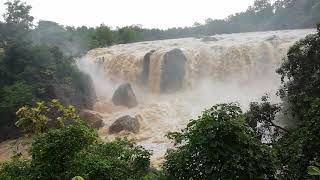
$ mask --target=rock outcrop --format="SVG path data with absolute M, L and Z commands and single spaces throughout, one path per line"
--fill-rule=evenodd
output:
M 120 106 L 124 106 L 130 108 L 132 108 L 138 105 L 138 103 L 136 97 L 132 88 L 130 84 L 128 83 L 124 83 L 126 84 L 121 84 L 116 90 L 114 94 L 113 93 L 112 101 L 114 104 L 115 105 Z
M 114 122 L 109 128 L 109 133 L 112 134 L 118 133 L 122 131 L 126 131 L 136 133 L 138 133 L 140 129 L 140 125 L 139 121 L 136 117 L 132 117 L 127 115 L 122 117 L 121 117 Z
M 156 51 L 154 50 L 149 51 L 147 54 L 146 53 L 143 59 L 143 67 L 141 77 L 141 81 L 142 85 L 146 86 L 148 85 L 150 70 L 150 62 L 152 54 Z
M 93 111 L 87 110 L 82 110 L 80 114 L 81 119 L 88 123 L 88 125 L 92 128 L 98 129 L 104 126 L 103 120 L 102 116 L 101 116 Z
M 182 50 L 176 48 L 164 54 L 163 59 L 161 70 L 161 74 L 160 91 L 163 93 L 174 92 L 182 89 L 183 87 L 185 75 L 186 74 L 185 67 L 187 60 L 187 59 Z
M 81 74 L 78 81 L 77 85 L 70 85 L 57 81 L 52 81 L 50 87 L 49 85 L 46 89 L 46 94 L 49 100 L 50 99 L 59 99 L 62 104 L 65 105 L 69 105 L 71 104 L 75 106 L 77 110 L 88 109 L 92 109 L 95 102 L 96 102 L 97 98 L 93 83 L 93 82 L 90 76 L 85 74 Z

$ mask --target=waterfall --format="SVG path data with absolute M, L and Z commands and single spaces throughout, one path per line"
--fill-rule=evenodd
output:
M 216 35 L 212 38 L 192 38 L 176 39 L 125 44 L 91 50 L 83 57 L 77 61 L 80 69 L 92 77 L 99 99 L 95 110 L 103 115 L 106 126 L 99 131 L 101 136 L 107 140 L 114 137 L 109 135 L 107 129 L 115 119 L 123 115 L 139 116 L 142 128 L 139 134 L 128 134 L 136 139 L 138 143 L 154 151 L 152 159 L 155 163 L 160 162 L 167 148 L 172 144 L 163 136 L 170 131 L 175 131 L 185 127 L 189 119 L 198 117 L 204 109 L 218 103 L 236 101 L 245 109 L 251 101 L 256 101 L 266 93 L 275 94 L 280 85 L 280 78 L 275 72 L 280 65 L 288 50 L 295 42 L 309 34 L 314 33 L 315 29 L 306 29 L 302 30 L 293 30 L 260 32 Z M 139 105 L 133 109 L 121 108 L 110 108 L 110 101 L 112 94 L 119 84 L 124 82 L 130 82 L 138 98 Z M 104 107 L 109 110 L 104 111 Z M 276 97 L 272 100 L 277 101 Z

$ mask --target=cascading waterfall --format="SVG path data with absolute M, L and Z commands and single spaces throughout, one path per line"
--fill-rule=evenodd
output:
M 225 102 L 239 102 L 244 109 L 252 101 L 256 101 L 266 93 L 274 94 L 280 84 L 280 79 L 275 71 L 282 61 L 291 45 L 308 34 L 314 33 L 314 29 L 296 30 L 244 33 L 224 35 L 217 35 L 213 37 L 200 39 L 192 38 L 166 40 L 117 45 L 107 48 L 94 49 L 78 60 L 78 65 L 81 70 L 87 73 L 92 77 L 99 100 L 96 105 L 94 110 L 102 114 L 106 126 L 99 130 L 100 135 L 108 141 L 116 136 L 129 136 L 135 138 L 139 144 L 154 151 L 152 162 L 156 164 L 160 162 L 167 148 L 172 146 L 165 136 L 169 131 L 175 131 L 185 127 L 189 119 L 197 117 L 205 108 L 209 108 L 215 104 Z M 115 107 L 110 100 L 115 89 L 123 82 L 131 83 L 138 99 L 139 104 L 136 108 Z M 122 133 L 115 135 L 108 135 L 108 127 L 119 117 L 125 115 L 138 116 L 142 128 L 138 134 Z

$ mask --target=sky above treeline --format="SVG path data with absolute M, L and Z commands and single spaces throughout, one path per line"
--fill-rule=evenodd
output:
M 79 26 L 86 25 L 84 26 L 94 27 L 99 25 L 102 23 L 111 27 L 116 28 L 117 26 L 121 27 L 129 25 L 141 25 L 146 28 L 156 28 L 165 29 L 173 27 L 179 27 L 192 26 L 195 22 L 204 23 L 205 19 L 209 18 L 216 19 L 221 19 L 225 18 L 229 15 L 238 12 L 245 11 L 249 6 L 253 4 L 254 0 L 22 0 L 33 7 L 31 14 L 35 17 L 35 21 L 44 20 L 48 20 L 57 22 L 62 25 Z M 3 14 L 5 10 L 5 6 L 3 4 L 8 0 L 0 0 L 0 13 Z

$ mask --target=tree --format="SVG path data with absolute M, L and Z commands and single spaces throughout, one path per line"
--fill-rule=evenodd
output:
M 118 32 L 119 39 L 119 43 L 131 43 L 135 41 L 136 41 L 136 36 L 137 36 L 136 32 L 133 27 L 127 26 L 129 27 L 124 27 L 119 29 Z
M 54 99 L 49 103 L 45 104 L 45 102 L 37 102 L 35 106 L 30 108 L 31 107 L 25 106 L 21 107 L 16 113 L 18 117 L 18 121 L 16 122 L 16 126 L 22 129 L 27 132 L 38 135 L 47 131 L 48 125 L 47 127 L 48 121 L 51 125 L 51 127 L 63 127 L 67 123 L 75 123 L 73 122 L 81 123 L 80 117 L 76 114 L 75 109 L 73 106 L 64 107 L 58 100 Z
M 318 60 L 320 56 L 318 52 L 320 48 L 320 31 L 316 34 L 310 35 L 303 39 L 298 42 L 289 49 L 287 56 L 284 60 L 284 62 L 281 66 L 276 72 L 281 75 L 281 78 L 283 86 L 280 90 L 280 95 L 282 99 L 287 98 L 289 102 L 293 105 L 292 113 L 299 118 L 303 117 L 306 110 L 310 108 L 311 101 L 316 97 L 320 97 L 320 88 L 318 85 L 320 82 L 320 73 L 318 70 L 320 67 L 320 63 Z M 320 28 L 319 24 L 318 29 Z
M 150 157 L 150 152 L 138 146 L 135 146 L 133 142 L 126 140 L 115 140 L 117 141 L 104 144 L 100 144 L 94 145 L 89 147 L 87 151 L 80 152 L 77 156 L 68 166 L 69 167 L 68 171 L 71 175 L 70 176 L 76 175 L 80 175 L 88 179 L 138 179 L 144 176 L 148 170 L 150 163 L 149 159 Z
M 113 42 L 112 32 L 109 27 L 106 26 L 102 24 L 100 26 L 96 28 L 92 38 L 92 46 L 95 47 L 99 47 L 110 46 Z
M 279 157 L 282 163 L 282 167 L 281 172 L 284 177 L 291 179 L 309 179 L 308 171 L 308 167 L 312 165 L 312 162 L 320 159 L 319 149 L 320 149 L 320 98 L 320 91 L 319 87 L 320 79 L 320 74 L 319 72 L 320 64 L 319 60 L 320 56 L 319 52 L 320 46 L 320 26 L 318 26 L 318 33 L 308 36 L 304 39 L 301 40 L 291 47 L 285 60 L 278 71 L 278 72 L 282 77 L 282 87 L 280 91 L 281 98 L 289 103 L 291 108 L 290 112 L 297 121 L 296 126 L 290 133 L 284 135 L 277 143 L 275 147 L 278 151 Z
M 37 99 L 35 95 L 34 94 L 34 88 L 31 86 L 23 82 L 18 81 L 14 83 L 15 84 L 5 86 L 1 89 L 0 87 L 0 114 L 1 118 L 0 123 L 1 135 L 0 140 L 6 139 L 15 136 L 13 137 L 18 136 L 20 135 L 20 131 L 14 126 L 15 115 L 15 111 L 20 107 L 26 105 L 30 105 L 34 103 Z M 0 77 L 1 79 L 1 74 Z
M 9 1 L 4 4 L 7 6 L 6 11 L 3 15 L 5 22 L 5 24 L 0 25 L 0 37 L 2 37 L 0 40 L 0 45 L 4 46 L 8 44 L 13 43 L 15 43 L 10 41 L 23 41 L 26 39 L 25 34 L 27 34 L 32 26 L 33 19 L 34 19 L 30 14 L 31 6 L 27 5 L 19 0 L 15 0 L 12 2 Z
M 316 98 L 311 102 L 310 107 L 305 113 L 296 129 L 290 133 L 285 135 L 279 140 L 275 146 L 275 148 L 278 152 L 280 160 L 282 164 L 282 168 L 280 170 L 282 176 L 291 179 L 310 179 L 310 175 L 308 175 L 308 167 L 311 166 L 314 161 L 320 159 L 320 155 L 319 151 L 320 147 L 320 118 L 320 99 Z
M 96 141 L 98 136 L 94 130 L 87 127 L 87 126 L 76 124 L 59 129 L 51 129 L 48 133 L 39 135 L 32 144 L 31 151 L 32 157 L 31 166 L 33 170 L 34 168 L 33 176 L 37 177 L 41 179 L 45 178 L 54 179 L 60 178 L 64 179 L 66 176 L 66 172 L 68 168 L 68 162 L 72 160 L 77 154 L 88 147 Z
M 37 130 L 39 133 L 35 134 L 30 151 L 32 157 L 31 160 L 26 160 L 16 157 L 12 161 L 0 164 L 0 179 L 66 179 L 70 179 L 79 175 L 85 178 L 94 179 L 139 179 L 145 176 L 149 168 L 150 162 L 150 152 L 128 140 L 117 140 L 113 142 L 103 143 L 95 130 L 90 128 L 77 116 L 73 107 L 66 107 L 60 104 L 56 99 L 49 103 L 38 102 L 36 106 L 31 108 L 23 107 L 18 112 L 20 119 L 18 123 L 24 128 Z M 53 119 L 60 122 L 60 126 L 43 131 L 44 124 Z M 72 121 L 68 123 L 65 121 Z
M 64 26 L 52 21 L 46 21 L 40 20 L 34 30 L 30 32 L 32 39 L 33 43 L 38 44 L 45 44 L 59 47 L 65 56 L 79 56 L 91 49 L 99 47 L 100 43 L 106 41 L 104 36 L 104 32 L 97 34 L 98 28 L 100 32 L 100 27 L 95 28 L 88 28 L 84 26 L 76 28 L 69 26 Z M 103 30 L 105 27 L 106 29 L 109 27 L 103 26 Z M 106 45 L 104 43 L 101 47 Z
M 256 0 L 254 1 L 254 5 L 253 7 L 256 12 L 260 12 L 266 9 L 268 9 L 272 7 L 271 5 L 271 1 L 269 0 Z
M 3 89 L 2 93 L 4 94 L 3 97 L 2 101 L 0 103 L 0 109 L 9 109 L 10 111 L 14 111 L 19 107 L 26 105 L 32 104 L 36 99 L 37 98 L 33 95 L 33 91 L 34 91 L 32 87 L 23 82 L 16 82 L 16 83 L 10 86 L 7 86 L 3 87 Z
M 272 144 L 277 142 L 278 139 L 284 134 L 289 133 L 289 130 L 283 127 L 276 123 L 276 119 L 277 115 L 283 110 L 279 104 L 273 104 L 269 102 L 269 96 L 267 95 L 261 98 L 262 102 L 261 103 L 255 102 L 251 102 L 249 106 L 249 110 L 244 114 L 246 119 L 246 120 L 250 126 L 252 128 L 256 131 L 263 140 L 268 142 Z
M 65 46 L 72 47 L 76 47 L 65 43 L 70 36 L 64 28 L 55 23 L 45 21 L 39 23 L 39 25 L 35 30 L 31 28 L 33 18 L 29 14 L 31 7 L 17 0 L 15 2 L 6 2 L 7 11 L 4 15 L 6 22 L 0 22 L 0 112 L 1 118 L 0 125 L 0 140 L 16 137 L 19 134 L 14 125 L 17 117 L 15 113 L 19 107 L 26 105 L 33 105 L 36 101 L 41 100 L 59 99 L 64 104 L 72 104 L 79 108 L 91 108 L 95 97 L 92 82 L 89 76 L 84 74 L 75 66 L 74 59 L 66 56 L 64 52 L 59 49 L 60 47 L 66 50 Z M 32 37 L 31 32 L 40 35 Z
M 197 27 L 201 25 L 199 22 L 194 22 L 193 27 Z
M 12 2 L 9 1 L 4 4 L 7 6 L 7 12 L 3 15 L 4 19 L 7 24 L 18 24 L 25 25 L 26 28 L 30 28 L 32 25 L 33 20 L 34 18 L 30 15 L 30 11 L 32 7 L 29 5 L 27 5 L 19 0 L 15 0 Z
M 164 165 L 164 171 L 171 179 L 258 179 L 273 178 L 276 170 L 276 161 L 271 149 L 267 146 L 262 144 L 256 133 L 251 130 L 246 123 L 240 107 L 235 104 L 221 104 L 212 107 L 210 110 L 206 110 L 197 120 L 192 120 L 182 132 L 175 132 L 168 135 L 170 139 L 174 140 L 176 144 L 176 148 L 168 151 Z

